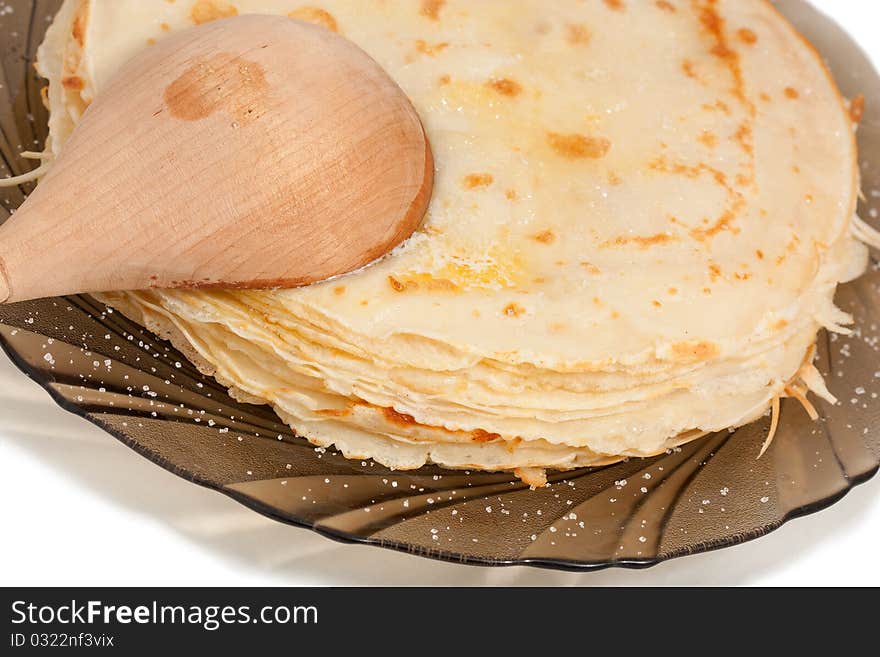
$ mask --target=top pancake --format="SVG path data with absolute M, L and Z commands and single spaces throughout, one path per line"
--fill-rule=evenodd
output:
M 851 126 L 832 82 L 816 56 L 767 3 L 761 1 L 516 3 L 496 2 L 337 2 L 322 2 L 327 21 L 379 61 L 412 98 L 425 123 L 436 152 L 438 181 L 423 231 L 379 265 L 323 286 L 274 294 L 280 303 L 307 304 L 366 337 L 423 336 L 471 354 L 574 370 L 653 356 L 699 358 L 738 348 L 757 330 L 769 330 L 813 287 L 822 255 L 843 233 L 855 208 L 855 153 Z M 96 3 L 89 12 L 84 65 L 94 86 L 99 89 L 126 58 L 169 29 L 232 12 L 224 2 L 137 2 Z M 291 0 L 239 0 L 237 12 L 296 13 Z

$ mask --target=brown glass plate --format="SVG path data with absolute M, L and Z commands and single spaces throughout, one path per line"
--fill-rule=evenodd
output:
M 0 307 L 0 343 L 18 366 L 48 391 L 62 407 L 93 422 L 148 459 L 182 477 L 228 495 L 264 515 L 341 540 L 377 545 L 439 559 L 487 565 L 523 564 L 577 570 L 616 566 L 645 567 L 666 559 L 732 545 L 766 534 L 791 518 L 825 508 L 877 472 L 880 461 L 880 353 L 880 306 L 876 303 L 880 276 L 876 261 L 870 274 L 840 290 L 838 304 L 856 316 L 858 331 L 852 337 L 820 336 L 820 365 L 832 391 L 842 402 L 835 406 L 817 400 L 822 421 L 811 422 L 797 402 L 784 401 L 777 438 L 764 458 L 756 458 L 768 430 L 768 420 L 696 441 L 661 457 L 553 475 L 548 487 L 532 491 L 507 474 L 463 473 L 428 467 L 412 472 L 394 472 L 371 462 L 350 461 L 329 450 L 316 449 L 292 433 L 268 408 L 237 403 L 212 379 L 202 376 L 171 346 L 87 296 L 60 298 Z M 45 136 L 46 113 L 39 99 L 40 82 L 30 64 L 58 0 L 7 2 L 15 11 L 0 15 L 0 175 L 23 172 L 33 165 L 16 156 L 23 149 L 39 148 Z M 776 3 L 828 58 L 845 95 L 865 94 L 868 103 L 860 136 L 866 197 L 861 216 L 871 218 L 880 206 L 880 79 L 858 47 L 835 25 L 800 0 L 787 0 Z M 0 189 L 0 222 L 22 201 L 29 188 Z

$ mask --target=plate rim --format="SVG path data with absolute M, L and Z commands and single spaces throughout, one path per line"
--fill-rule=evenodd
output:
M 583 561 L 542 557 L 520 557 L 505 559 L 493 559 L 438 549 L 421 549 L 402 541 L 393 541 L 351 534 L 306 521 L 291 514 L 285 515 L 273 507 L 234 489 L 210 481 L 174 464 L 67 399 L 52 388 L 52 377 L 39 368 L 31 367 L 0 332 L 0 347 L 19 371 L 45 391 L 54 403 L 65 411 L 94 425 L 142 457 L 175 476 L 229 498 L 248 509 L 274 521 L 299 529 L 310 530 L 324 537 L 344 544 L 376 547 L 442 562 L 495 568 L 520 566 L 566 572 L 591 573 L 613 568 L 632 570 L 644 570 L 679 558 L 712 552 L 753 541 L 774 532 L 793 520 L 815 514 L 834 505 L 845 497 L 855 488 L 870 481 L 880 470 L 880 463 L 858 475 L 845 477 L 848 486 L 826 497 L 791 509 L 776 520 L 750 531 L 715 540 L 709 540 L 644 559 L 612 559 L 601 561 Z M 0 326 L 16 327 L 1 321 Z

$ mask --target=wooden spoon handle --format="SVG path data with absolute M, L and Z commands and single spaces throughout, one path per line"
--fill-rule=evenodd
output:
M 11 290 L 4 264 L 2 259 L 0 259 L 0 303 L 5 303 L 10 297 Z
M 17 247 L 12 239 L 10 239 L 12 231 L 11 226 L 13 219 L 11 216 L 0 228 L 0 303 L 10 303 L 16 301 L 14 297 L 14 287 L 12 277 L 12 272 L 15 262 L 20 260 Z
M 46 195 L 36 189 L 25 202 L 0 228 L 0 304 L 93 291 L 122 289 L 135 284 L 122 266 L 102 267 L 101 262 L 107 259 L 100 247 L 102 241 L 108 241 L 108 237 L 90 230 L 87 225 L 80 226 L 81 235 L 77 236 L 72 233 L 71 227 L 42 211 Z
M 0 303 L 8 303 L 36 298 L 55 296 L 72 292 L 74 290 L 58 288 L 58 283 L 64 279 L 58 277 L 56 272 L 61 263 L 52 262 L 49 246 L 41 237 L 50 231 L 50 226 L 45 226 L 42 231 L 32 222 L 35 218 L 22 207 L 0 227 Z M 70 279 L 69 283 L 75 286 L 78 281 Z

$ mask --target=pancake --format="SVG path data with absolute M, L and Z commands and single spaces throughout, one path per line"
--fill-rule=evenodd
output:
M 66 0 L 38 53 L 38 70 L 49 79 L 50 136 L 46 155 L 57 155 L 82 113 L 127 59 L 169 34 L 205 21 L 251 12 L 286 15 L 344 34 L 377 60 L 412 99 L 433 145 L 436 170 L 434 196 L 422 229 L 388 256 L 361 271 L 307 288 L 259 291 L 154 290 L 102 294 L 98 297 L 172 342 L 243 401 L 271 404 L 286 423 L 313 443 L 404 470 L 430 462 L 451 468 L 514 470 L 533 485 L 542 483 L 544 469 L 567 469 L 653 455 L 701 435 L 755 421 L 786 394 L 805 399 L 807 388 L 831 399 L 810 361 L 819 328 L 844 332 L 851 319 L 832 304 L 836 286 L 863 273 L 867 257 L 863 224 L 854 219 L 859 184 L 853 121 L 818 53 L 764 0 L 690 0 L 617 2 L 322 0 L 306 6 L 297 0 L 113 0 Z

